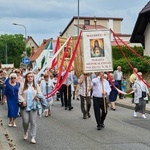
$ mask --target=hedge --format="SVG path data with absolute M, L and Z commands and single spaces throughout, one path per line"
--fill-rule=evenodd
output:
M 130 50 L 124 46 L 123 45 L 122 49 L 125 54 L 127 59 L 128 59 L 132 66 L 138 68 L 138 70 L 144 73 L 146 72 L 150 72 L 150 66 L 147 62 L 140 58 L 136 55 Z M 117 68 L 117 66 L 121 66 L 124 73 L 128 73 L 132 71 L 132 69 L 126 60 L 121 52 L 118 47 L 112 47 L 113 63 L 113 69 L 116 70 Z M 136 52 L 137 53 L 150 62 L 150 57 L 146 56 L 143 56 L 143 48 L 141 47 L 135 47 L 133 48 Z

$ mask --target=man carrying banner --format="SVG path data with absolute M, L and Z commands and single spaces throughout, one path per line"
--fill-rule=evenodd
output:
M 106 79 L 102 78 L 104 77 L 104 73 L 105 72 L 101 71 L 98 76 L 99 77 L 97 77 L 92 80 L 93 86 L 93 104 L 95 117 L 97 124 L 97 130 L 102 130 L 100 129 L 105 127 L 104 125 L 104 121 L 106 117 L 107 113 L 106 98 L 106 96 L 110 94 L 111 90 L 109 83 Z M 101 112 L 100 110 L 101 108 Z
M 65 109 L 66 111 L 68 106 L 68 110 L 72 110 L 73 108 L 71 102 L 71 96 L 72 90 L 71 92 L 72 88 L 71 90 L 71 84 L 73 84 L 73 75 L 71 71 L 68 73 L 68 75 L 66 79 L 63 83 L 60 89 L 61 102 L 64 102 L 65 104 Z M 65 67 L 63 67 L 63 71 L 61 75 L 62 80 L 66 72 Z
M 90 76 L 88 73 L 83 73 L 80 77 L 78 81 L 79 85 L 79 92 L 81 103 L 81 110 L 83 114 L 83 119 L 87 119 L 87 115 L 90 119 L 91 116 L 90 114 L 91 102 L 91 98 L 90 93 L 92 86 L 92 84 Z

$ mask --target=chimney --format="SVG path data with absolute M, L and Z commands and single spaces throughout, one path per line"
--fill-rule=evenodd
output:
M 43 39 L 43 45 L 46 44 L 47 40 L 45 39 Z

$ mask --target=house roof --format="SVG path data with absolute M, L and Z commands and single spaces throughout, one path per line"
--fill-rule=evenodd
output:
M 117 36 L 122 37 L 130 37 L 132 35 L 130 34 L 125 34 L 117 33 Z
M 96 17 L 96 20 L 108 20 L 109 19 L 118 20 L 122 21 L 123 19 L 124 18 L 120 18 L 106 17 Z M 74 16 L 70 21 L 64 30 L 61 34 L 60 36 L 62 36 L 66 31 L 71 24 L 75 19 L 78 19 L 78 16 Z M 92 20 L 95 20 L 95 17 L 86 17 L 80 16 L 79 19 L 90 20 L 88 19 Z M 87 26 L 87 25 L 86 24 L 86 26 Z
M 144 46 L 142 47 L 145 47 L 145 43 L 144 40 L 145 42 L 144 33 L 148 23 L 150 22 L 150 0 L 141 11 L 138 16 L 136 23 L 131 36 L 130 42 L 133 43 L 140 43 Z
M 37 47 L 39 47 L 35 41 L 31 36 L 28 36 L 26 40 L 26 43 L 28 43 L 30 39 L 34 42 Z
M 82 29 L 86 30 L 95 29 L 95 25 L 89 25 L 79 24 L 79 28 Z M 101 25 L 96 25 L 96 28 L 99 29 L 107 29 L 107 28 Z M 76 23 L 74 26 L 78 27 L 78 25 Z
M 44 48 L 45 50 L 48 45 L 51 39 L 45 40 L 44 38 L 43 42 L 32 56 L 30 56 L 30 61 L 32 62 L 36 60 L 40 55 L 43 51 L 44 50 Z
M 124 46 L 124 45 L 121 41 L 117 41 L 118 43 L 117 45 L 116 41 L 111 41 L 111 45 L 114 46 L 118 46 L 119 43 L 120 46 Z M 129 41 L 124 41 L 125 44 L 129 44 Z

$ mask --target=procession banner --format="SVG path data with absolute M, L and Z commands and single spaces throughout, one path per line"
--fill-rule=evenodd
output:
M 113 70 L 112 57 L 112 50 L 110 36 L 110 30 L 87 30 L 89 31 L 84 31 L 82 32 L 83 40 L 83 67 L 84 65 L 83 70 L 85 72 L 92 72 L 107 71 L 111 71 Z
M 36 76 L 36 80 L 35 78 L 36 82 L 37 82 L 41 75 L 45 70 L 47 67 L 50 68 L 53 60 L 55 59 L 62 50 L 70 38 L 69 36 L 68 38 L 64 44 L 58 49 L 60 50 L 57 50 L 57 51 L 52 58 L 49 57 L 47 62 Z

